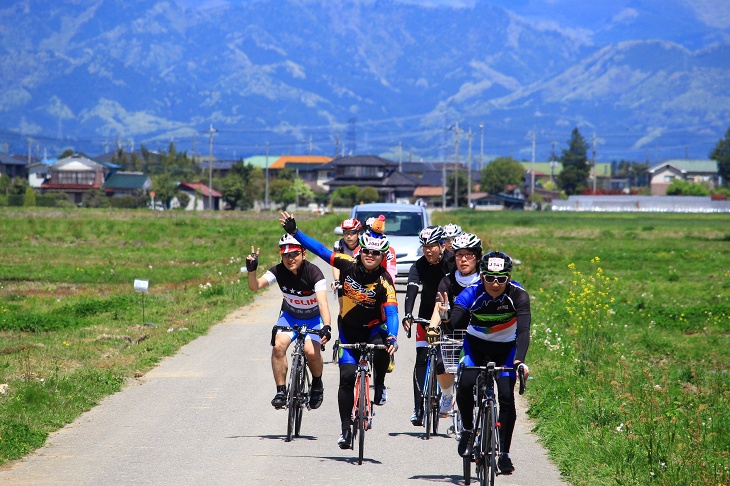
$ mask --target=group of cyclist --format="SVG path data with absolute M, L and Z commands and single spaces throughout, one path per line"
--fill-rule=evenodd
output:
M 364 225 L 355 218 L 342 221 L 343 237 L 331 249 L 300 231 L 292 214 L 282 212 L 280 221 L 286 233 L 278 242 L 283 261 L 256 278 L 259 249 L 253 248 L 246 261 L 249 288 L 254 291 L 278 282 L 284 297 L 277 327 L 290 327 L 295 322 L 308 322 L 308 328 L 321 331 L 308 335 L 305 351 L 312 376 L 309 406 L 318 409 L 323 399 L 321 343 L 326 343 L 331 337 L 330 313 L 327 303 L 325 278 L 318 268 L 305 260 L 307 250 L 333 266 L 334 286 L 339 299 L 338 338 L 342 344 L 365 342 L 386 345 L 386 349 L 374 353 L 375 386 L 374 405 L 384 405 L 387 400 L 385 378 L 392 356 L 398 349 L 399 322 L 395 286 L 395 253 L 386 236 L 384 217 L 368 220 Z M 425 227 L 418 235 L 424 255 L 413 264 L 409 273 L 402 324 L 406 332 L 416 325 L 416 357 L 413 375 L 414 407 L 410 422 L 417 427 L 423 424 L 421 389 L 426 371 L 429 337 L 441 331 L 447 336 L 457 330 L 466 330 L 459 362 L 467 366 L 478 366 L 492 360 L 499 366 L 520 369 L 526 379 L 530 371 L 524 363 L 530 339 L 530 298 L 520 284 L 512 280 L 513 258 L 500 251 L 485 251 L 478 235 L 463 232 L 458 225 Z M 497 381 L 502 454 L 497 464 L 502 474 L 510 474 L 514 469 L 509 453 L 516 417 L 514 390 L 516 373 L 503 373 Z M 351 350 L 340 348 L 338 400 L 341 428 L 338 444 L 342 449 L 349 448 L 351 439 L 352 409 L 357 361 Z M 478 372 L 469 370 L 461 373 L 455 393 L 463 425 L 457 451 L 463 457 L 470 457 L 473 429 L 474 388 Z M 292 339 L 291 333 L 279 330 L 272 340 L 272 367 L 277 390 L 271 405 L 278 408 L 285 407 L 286 351 Z M 439 363 L 437 377 L 442 393 L 440 408 L 443 415 L 452 411 L 454 377 Z M 414 309 L 419 290 L 421 297 L 416 317 L 430 320 L 430 327 L 414 323 Z

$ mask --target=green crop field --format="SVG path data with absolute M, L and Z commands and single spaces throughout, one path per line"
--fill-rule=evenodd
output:
M 433 214 L 435 224 L 454 222 L 479 235 L 490 249 L 499 249 L 522 261 L 512 277 L 523 284 L 532 297 L 532 340 L 527 360 L 532 372 L 527 394 L 539 434 L 568 481 L 576 485 L 612 484 L 713 485 L 730 484 L 730 215 L 681 214 L 608 214 L 459 211 Z M 253 297 L 239 271 L 252 245 L 262 247 L 262 267 L 277 260 L 276 242 L 282 233 L 276 214 L 155 212 L 145 211 L 5 208 L 0 211 L 0 463 L 17 458 L 42 445 L 48 435 L 123 386 L 125 380 L 139 376 Z M 298 216 L 299 226 L 328 244 L 335 240 L 332 230 L 345 215 Z M 134 293 L 134 279 L 149 280 L 149 294 Z

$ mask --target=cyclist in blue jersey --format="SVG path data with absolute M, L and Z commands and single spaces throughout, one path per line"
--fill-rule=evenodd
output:
M 397 339 L 399 323 L 395 288 L 388 272 L 381 265 L 389 246 L 388 238 L 381 234 L 367 229 L 359 238 L 360 253 L 355 257 L 341 253 L 335 253 L 317 241 L 298 230 L 294 217 L 284 211 L 280 220 L 286 232 L 293 236 L 304 248 L 312 252 L 331 265 L 340 269 L 340 277 L 343 293 L 343 301 L 338 318 L 340 343 L 349 344 L 364 342 L 387 345 L 387 350 L 375 350 L 373 362 L 375 373 L 374 385 L 375 389 L 374 405 L 384 405 L 387 399 L 385 378 L 391 355 L 398 350 Z M 352 350 L 340 348 L 339 355 L 340 378 L 338 400 L 341 423 L 341 434 L 338 440 L 339 448 L 346 449 L 350 447 L 351 437 L 352 413 L 358 356 Z
M 498 366 L 521 367 L 526 380 L 530 372 L 524 362 L 529 345 L 531 315 L 529 294 L 518 283 L 510 279 L 513 263 L 511 257 L 500 251 L 490 251 L 480 259 L 480 283 L 463 289 L 455 299 L 450 318 L 444 325 L 457 329 L 467 329 L 460 362 L 467 366 L 480 366 L 491 360 Z M 497 381 L 501 433 L 500 438 L 502 455 L 497 462 L 502 474 L 510 474 L 514 469 L 509 453 L 516 417 L 514 390 L 517 375 L 513 372 L 502 374 Z M 478 373 L 477 369 L 461 372 L 456 394 L 457 403 L 462 416 L 463 429 L 458 448 L 459 455 L 467 457 L 472 453 L 469 449 L 473 432 L 473 412 L 474 402 L 473 391 Z M 438 303 L 439 310 L 446 310 L 446 306 Z
M 265 272 L 262 277 L 256 277 L 260 248 L 256 251 L 252 246 L 251 253 L 247 256 L 248 286 L 254 292 L 277 283 L 282 291 L 283 297 L 281 311 L 275 327 L 292 327 L 296 325 L 306 323 L 309 329 L 326 331 L 327 335 L 321 338 L 316 334 L 307 334 L 304 350 L 312 376 L 312 385 L 310 390 L 309 405 L 312 409 L 319 408 L 323 400 L 323 385 L 322 380 L 323 362 L 320 343 L 325 345 L 331 332 L 329 309 L 326 294 L 326 282 L 322 271 L 315 265 L 307 261 L 305 249 L 293 238 L 286 233 L 279 241 L 280 252 L 282 261 Z M 287 363 L 286 352 L 294 337 L 294 331 L 277 331 L 272 340 L 272 350 L 271 361 L 276 387 L 276 394 L 271 403 L 276 409 L 283 408 L 286 404 L 286 385 Z

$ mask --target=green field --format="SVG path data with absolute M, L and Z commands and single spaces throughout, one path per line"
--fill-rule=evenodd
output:
M 729 215 L 661 214 L 608 214 L 459 211 L 432 215 L 435 223 L 455 222 L 479 235 L 490 249 L 502 250 L 523 261 L 514 274 L 532 296 L 532 341 L 527 360 L 532 372 L 527 395 L 538 432 L 568 481 L 576 485 L 613 484 L 730 484 L 730 220 Z M 46 436 L 124 385 L 125 381 L 142 374 L 253 297 L 239 271 L 252 245 L 262 247 L 262 266 L 277 260 L 276 242 L 282 233 L 276 215 L 237 212 L 213 214 L 108 210 L 4 209 L 0 213 L 0 380 L 0 406 L 0 463 L 18 458 L 44 443 Z M 327 243 L 335 240 L 332 229 L 345 215 L 297 218 L 303 229 Z M 144 296 L 133 291 L 134 279 L 150 280 L 150 292 Z

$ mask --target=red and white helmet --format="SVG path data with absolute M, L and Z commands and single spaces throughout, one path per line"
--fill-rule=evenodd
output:
M 280 254 L 288 253 L 295 251 L 304 251 L 302 246 L 292 235 L 286 234 L 280 238 L 279 242 L 280 250 Z
M 357 219 L 353 218 L 349 218 L 344 220 L 341 224 L 341 228 L 345 231 L 358 231 L 358 232 L 362 230 L 362 223 Z

